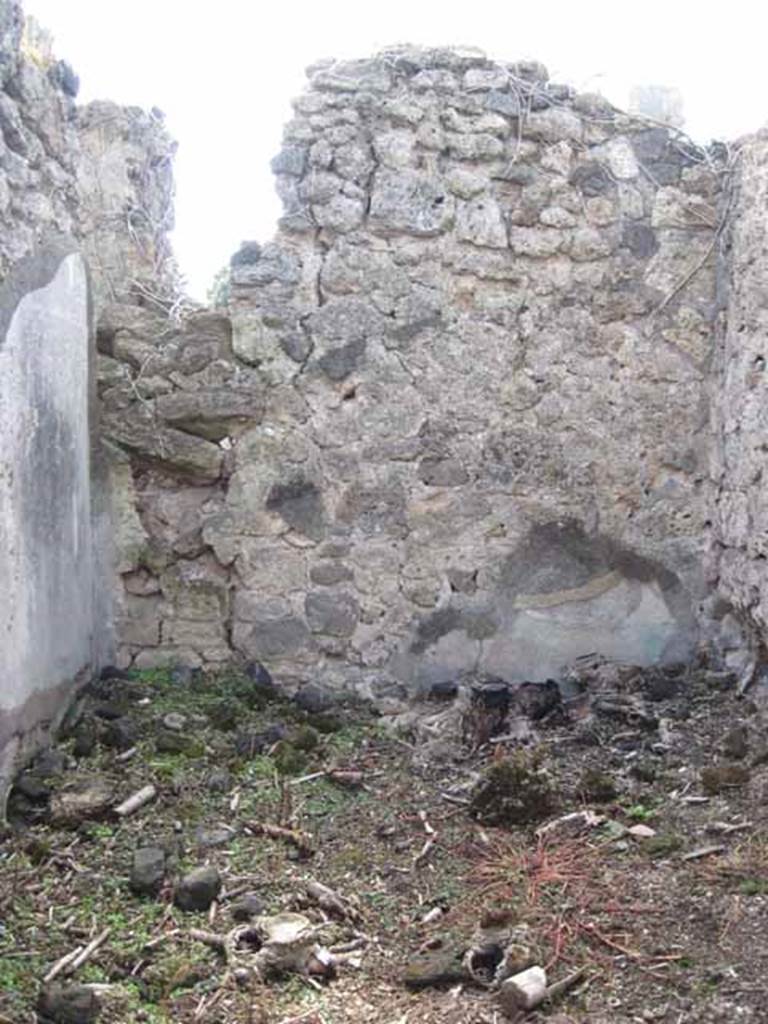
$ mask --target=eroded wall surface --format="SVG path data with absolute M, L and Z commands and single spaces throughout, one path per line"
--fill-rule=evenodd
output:
M 545 678 L 575 656 L 595 650 L 644 663 L 684 658 L 696 643 L 695 609 L 703 594 L 702 553 L 707 516 L 708 394 L 706 386 L 715 306 L 714 240 L 719 173 L 713 159 L 668 130 L 613 111 L 603 100 L 548 83 L 539 64 L 495 65 L 474 52 L 398 50 L 369 61 L 316 65 L 273 165 L 285 209 L 275 244 L 245 244 L 233 259 L 229 319 L 205 314 L 180 330 L 139 318 L 119 334 L 101 368 L 109 436 L 126 457 L 122 498 L 123 661 L 144 665 L 173 660 L 212 664 L 236 656 L 265 660 L 287 681 L 320 674 L 332 682 L 385 686 L 393 680 L 417 686 L 465 671 L 493 672 L 511 680 Z
M 89 369 L 91 336 L 87 271 L 82 258 L 67 245 L 47 246 L 17 266 L 0 288 L 0 435 L 3 439 L 0 463 L 0 619 L 2 634 L 0 649 L 0 800 L 3 796 L 13 767 L 20 757 L 34 749 L 63 712 L 77 683 L 86 681 L 98 668 L 108 642 L 104 607 L 99 607 L 98 558 L 94 553 L 94 525 L 90 439 L 91 426 Z
M 719 641 L 734 668 L 744 667 L 758 656 L 764 661 L 768 606 L 768 498 L 766 483 L 768 440 L 768 379 L 765 372 L 768 353 L 768 136 L 765 130 L 741 142 L 734 160 L 728 221 L 722 265 L 726 302 L 712 378 L 714 425 L 716 440 L 714 467 L 714 493 L 709 570 L 713 610 L 721 622 Z M 751 650 L 745 650 L 743 627 L 751 640 Z
M 76 239 L 81 233 L 76 167 L 79 152 L 76 107 L 77 80 L 69 67 L 51 56 L 46 35 L 25 22 L 18 2 L 0 0 L 0 439 L 0 818 L 13 768 L 43 744 L 81 684 L 88 680 L 111 654 L 110 599 L 112 560 L 103 462 L 96 433 L 96 422 L 92 312 L 88 272 Z

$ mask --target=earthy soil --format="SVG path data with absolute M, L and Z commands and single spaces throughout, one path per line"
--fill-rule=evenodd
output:
M 768 1021 L 768 733 L 755 700 L 738 698 L 728 677 L 689 668 L 672 674 L 619 672 L 607 701 L 587 692 L 580 700 L 494 726 L 516 738 L 477 744 L 488 737 L 451 697 L 426 702 L 396 728 L 363 705 L 337 705 L 318 716 L 262 692 L 253 680 L 234 674 L 208 677 L 156 671 L 97 683 L 79 704 L 59 743 L 22 778 L 10 805 L 11 822 L 0 845 L 0 1024 L 34 1023 L 44 976 L 61 957 L 110 928 L 105 941 L 85 963 L 56 983 L 94 985 L 102 1008 L 98 1021 L 262 1024 L 269 1022 L 418 1024 L 504 1021 L 495 993 L 465 978 L 413 990 L 404 984 L 404 972 L 423 977 L 429 958 L 469 948 L 481 919 L 511 919 L 552 982 L 582 966 L 583 978 L 561 998 L 530 1015 L 530 1021 L 695 1024 Z M 225 935 L 234 925 L 229 906 L 245 893 L 257 894 L 267 914 L 298 908 L 319 924 L 328 918 L 302 896 L 311 878 L 329 886 L 361 913 L 330 922 L 321 934 L 325 947 L 354 946 L 331 981 L 294 974 L 239 982 L 218 951 L 191 937 L 193 928 Z M 108 807 L 95 819 L 56 825 L 52 816 L 60 794 L 87 777 L 111 785 L 116 803 L 151 782 L 158 797 L 122 820 Z M 172 902 L 177 878 L 205 863 L 218 868 L 224 888 L 210 911 L 182 912 Z M 134 849 L 152 844 L 168 852 L 166 879 L 156 896 L 135 896 L 128 885 Z M 158 752 L 168 712 L 182 713 L 184 753 Z M 287 840 L 257 834 L 264 822 L 311 834 L 312 854 L 306 856 Z M 242 733 L 261 734 L 279 722 L 286 732 L 253 757 Z M 499 815 L 476 795 L 489 779 L 502 790 Z M 595 812 L 537 835 L 535 829 L 576 810 Z M 498 825 L 512 806 L 525 823 Z M 130 741 L 137 750 L 128 759 L 117 760 Z

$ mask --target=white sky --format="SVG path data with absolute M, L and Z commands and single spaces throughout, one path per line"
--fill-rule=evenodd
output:
M 243 0 L 26 0 L 26 11 L 54 33 L 56 54 L 70 61 L 81 78 L 81 102 L 100 97 L 165 111 L 170 132 L 178 139 L 175 250 L 192 295 L 203 299 L 211 278 L 244 239 L 269 240 L 279 211 L 268 162 L 279 149 L 282 124 L 290 117 L 289 100 L 303 89 L 303 67 L 321 57 L 363 57 L 394 43 L 475 45 L 502 59 L 534 58 L 545 62 L 553 79 L 607 95 L 616 105 L 625 106 L 631 84 L 663 84 L 680 88 L 685 96 L 686 128 L 696 139 L 733 138 L 762 126 L 767 117 L 765 42 L 768 18 L 752 0 L 716 4 L 675 0 L 636 0 L 631 5 L 619 0 L 551 0 L 521 3 L 514 0 L 295 0 L 266 3 Z

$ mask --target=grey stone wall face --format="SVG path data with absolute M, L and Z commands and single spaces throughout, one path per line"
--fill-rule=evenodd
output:
M 39 244 L 52 235 L 76 236 L 78 203 L 74 161 L 77 148 L 76 113 L 72 89 L 64 86 L 63 67 L 44 52 L 25 58 L 21 52 L 23 17 L 20 4 L 14 0 L 3 0 L 0 4 L 0 282 L 4 279 L 14 265 L 35 250 Z
M 105 105 L 76 109 L 77 78 L 68 66 L 51 55 L 46 34 L 26 23 L 16 0 L 0 0 L 0 438 L 0 631 L 0 819 L 13 770 L 44 743 L 78 690 L 112 656 L 111 593 L 113 586 L 112 549 L 105 460 L 97 430 L 92 293 L 83 249 L 105 253 L 139 251 L 142 255 L 120 263 L 120 297 L 138 301 L 134 280 L 152 275 L 156 290 L 163 287 L 155 256 L 138 221 L 133 233 L 118 230 L 116 217 L 97 219 L 94 212 L 121 204 L 123 216 L 131 200 L 150 209 L 153 196 L 161 194 L 167 168 L 154 162 L 150 173 L 134 174 L 131 191 L 118 192 L 112 179 L 88 177 L 82 168 L 95 168 L 95 116 Z M 132 125 L 134 153 L 141 152 L 140 138 L 148 136 L 150 118 L 106 105 L 113 123 Z M 97 297 L 103 311 L 107 296 L 113 301 L 116 277 L 102 272 L 97 275 Z M 145 146 L 145 164 L 156 158 L 164 133 L 153 127 L 155 146 Z M 104 151 L 115 156 L 126 133 L 113 130 Z M 123 144 L 124 176 L 131 170 Z
M 708 603 L 713 618 L 719 623 L 718 640 L 728 664 L 741 673 L 753 670 L 756 660 L 765 662 L 765 639 L 768 626 L 768 514 L 765 485 L 768 420 L 766 365 L 768 354 L 766 346 L 768 253 L 768 134 L 765 130 L 741 142 L 734 161 L 732 189 L 722 267 L 722 282 L 725 309 L 718 328 L 718 346 L 712 374 L 714 446 L 713 471 L 713 503 L 707 565 L 708 582 L 712 595 Z
M 0 435 L 3 439 L 0 470 L 0 617 L 3 626 L 0 654 L 0 817 L 10 779 L 21 758 L 35 750 L 63 713 L 78 683 L 85 682 L 99 667 L 109 643 L 108 609 L 98 603 L 98 562 L 93 543 L 95 523 L 91 460 L 91 316 L 87 267 L 71 245 L 41 248 L 17 266 L 0 288 Z
M 118 495 L 122 585 L 121 660 L 142 666 L 175 660 L 208 665 L 238 657 L 265 661 L 288 683 L 311 676 L 372 690 L 396 680 L 415 687 L 466 672 L 492 672 L 511 680 L 546 678 L 577 655 L 596 650 L 646 664 L 685 657 L 697 642 L 696 605 L 702 599 L 709 445 L 708 376 L 716 302 L 714 248 L 720 171 L 709 157 L 667 130 L 615 112 L 603 100 L 548 83 L 541 65 L 498 65 L 473 52 L 398 50 L 365 61 L 316 65 L 273 165 L 285 210 L 274 244 L 245 244 L 233 259 L 229 318 L 206 312 L 171 330 L 144 312 L 118 332 L 102 361 L 100 384 L 109 436 L 125 458 Z

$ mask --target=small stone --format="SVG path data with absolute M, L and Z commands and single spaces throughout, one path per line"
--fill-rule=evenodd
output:
M 40 1020 L 46 1024 L 90 1024 L 98 1018 L 100 1011 L 100 1005 L 94 990 L 84 985 L 63 985 L 55 984 L 44 989 L 39 998 L 37 1008 Z
M 661 833 L 643 840 L 643 850 L 651 856 L 656 857 L 666 857 L 679 850 L 683 846 L 683 841 L 681 837 L 672 833 Z
M 440 701 L 447 701 L 455 699 L 458 693 L 458 684 L 453 680 L 446 680 L 438 682 L 432 684 L 427 693 L 427 698 Z
M 711 795 L 718 794 L 725 790 L 736 788 L 745 784 L 749 781 L 749 770 L 741 765 L 719 764 L 704 768 L 701 772 L 701 781 L 705 792 Z
M 723 740 L 723 751 L 726 757 L 736 760 L 743 760 L 747 755 L 749 751 L 748 732 L 747 727 L 743 724 L 738 724 L 729 730 L 726 734 Z
M 223 768 L 219 768 L 211 771 L 206 780 L 206 785 L 209 791 L 213 793 L 226 793 L 230 791 L 234 783 L 233 777 L 230 772 Z
M 197 845 L 203 848 L 213 848 L 226 845 L 232 841 L 235 834 L 231 829 L 221 828 L 215 828 L 209 829 L 199 826 L 195 831 L 195 841 Z
M 269 671 L 259 661 L 252 661 L 247 664 L 244 671 L 245 676 L 252 681 L 256 690 L 266 696 L 271 696 L 275 694 L 276 688 L 274 681 Z
M 277 723 L 262 731 L 244 731 L 238 734 L 235 739 L 235 749 L 238 755 L 247 759 L 255 757 L 265 752 L 276 743 L 286 738 L 288 731 L 282 723 Z
M 168 731 L 163 731 L 156 737 L 155 748 L 158 753 L 181 754 L 191 757 L 203 756 L 204 750 L 204 744 L 196 737 Z
M 178 712 L 171 712 L 163 716 L 162 723 L 165 728 L 173 732 L 181 732 L 185 729 L 187 722 L 186 716 Z
M 115 802 L 115 794 L 111 783 L 103 778 L 96 776 L 76 780 L 52 796 L 51 803 L 51 818 L 53 823 L 67 827 L 75 827 L 84 821 L 101 819 L 109 812 Z
M 214 867 L 208 866 L 193 870 L 180 881 L 176 887 L 174 894 L 174 901 L 177 907 L 184 911 L 205 911 L 218 896 L 222 886 L 222 882 L 218 872 Z
M 628 830 L 628 834 L 636 838 L 645 839 L 654 837 L 657 834 L 655 830 L 648 826 L 641 824 L 631 826 Z
M 93 712 L 97 717 L 108 721 L 121 718 L 125 712 L 125 707 L 119 701 L 101 701 L 93 707 Z
M 92 724 L 86 723 L 80 723 L 75 734 L 72 750 L 73 756 L 79 760 L 91 756 L 95 749 L 97 740 L 95 730 Z
M 33 766 L 34 773 L 39 776 L 45 778 L 52 778 L 59 777 L 65 773 L 68 765 L 68 760 L 66 754 L 59 750 L 49 748 L 43 751 L 35 758 Z
M 303 710 L 311 714 L 322 713 L 333 707 L 336 701 L 333 693 L 326 688 L 314 683 L 307 683 L 300 687 L 293 699 L 295 704 Z
M 534 721 L 540 721 L 561 705 L 561 696 L 558 684 L 553 680 L 547 680 L 541 683 L 525 682 L 520 684 L 513 693 L 513 704 L 519 712 Z
M 197 671 L 190 666 L 186 665 L 176 665 L 172 670 L 170 676 L 173 683 L 179 686 L 189 685 L 194 679 Z
M 293 746 L 299 751 L 309 752 L 317 748 L 320 742 L 320 735 L 315 729 L 308 725 L 301 725 L 295 732 L 291 734 L 290 741 Z
M 349 636 L 354 632 L 359 618 L 360 610 L 357 600 L 351 593 L 311 591 L 306 595 L 304 604 L 307 621 L 313 633 L 343 637 Z
M 103 746 L 120 751 L 126 750 L 134 746 L 137 740 L 137 730 L 133 723 L 125 718 L 117 718 L 106 723 L 101 735 L 101 742 Z
M 418 955 L 411 959 L 407 965 L 402 981 L 408 989 L 417 990 L 425 988 L 459 984 L 470 980 L 470 975 L 463 962 L 463 950 L 450 947 Z
M 140 848 L 134 851 L 129 884 L 132 891 L 138 895 L 156 895 L 162 886 L 165 874 L 166 854 L 162 848 L 150 846 Z
M 255 917 L 263 914 L 265 908 L 263 903 L 254 893 L 249 893 L 244 895 L 230 905 L 230 913 L 233 919 L 238 922 L 246 922 Z
M 51 793 L 51 789 L 39 777 L 35 772 L 27 771 L 20 774 L 15 781 L 13 787 L 13 793 L 21 795 L 32 804 L 44 804 L 49 800 Z
M 102 669 L 99 678 L 103 681 L 113 681 L 111 680 L 127 681 L 131 679 L 131 674 L 127 670 L 121 669 L 113 665 L 109 665 Z

